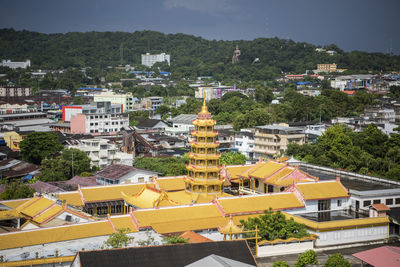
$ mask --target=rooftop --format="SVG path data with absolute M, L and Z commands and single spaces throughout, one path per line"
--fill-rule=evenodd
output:
M 317 222 L 336 221 L 341 220 L 345 220 L 361 218 L 367 218 L 370 216 L 364 214 L 347 211 L 327 211 L 323 212 L 316 212 L 300 214 L 295 214 L 298 216 Z
M 119 164 L 113 164 L 109 166 L 108 166 L 101 170 L 96 173 L 96 175 L 107 179 L 116 180 L 129 173 L 137 169 L 135 168 L 130 166 Z

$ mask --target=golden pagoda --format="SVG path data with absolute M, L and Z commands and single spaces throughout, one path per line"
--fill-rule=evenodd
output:
M 214 129 L 216 122 L 208 111 L 205 98 L 205 92 L 204 95 L 204 102 L 201 111 L 193 122 L 195 130 L 191 132 L 193 139 L 190 143 L 191 151 L 188 155 L 191 160 L 187 166 L 188 174 L 186 178 L 184 179 L 186 188 L 186 192 L 194 194 L 216 195 L 216 196 L 221 194 L 223 190 L 224 179 L 221 178 L 220 173 L 221 166 L 219 164 L 219 160 L 220 154 L 217 153 L 217 148 L 219 144 L 216 140 L 218 133 Z

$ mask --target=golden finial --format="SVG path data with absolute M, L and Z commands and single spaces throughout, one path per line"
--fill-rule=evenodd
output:
M 204 89 L 203 94 L 203 105 L 201 109 L 201 112 L 199 113 L 208 113 L 208 109 L 206 105 L 206 92 Z

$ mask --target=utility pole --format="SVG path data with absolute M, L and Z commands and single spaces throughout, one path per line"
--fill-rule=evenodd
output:
M 120 48 L 120 65 L 123 66 L 123 43 L 121 43 Z
M 73 153 L 73 149 L 71 150 L 72 152 L 72 177 L 74 177 L 74 164 Z

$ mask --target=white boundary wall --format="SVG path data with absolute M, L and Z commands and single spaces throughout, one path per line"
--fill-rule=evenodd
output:
M 266 243 L 260 246 L 258 246 L 258 253 L 257 257 L 266 257 L 280 255 L 299 253 L 302 253 L 310 249 L 314 249 L 314 241 L 312 240 L 307 240 L 307 241 L 279 244 L 270 244 Z

